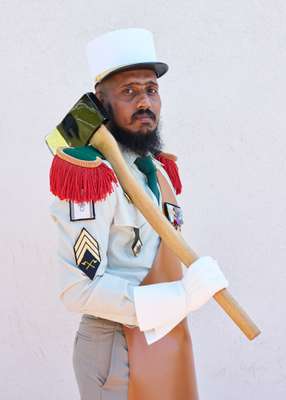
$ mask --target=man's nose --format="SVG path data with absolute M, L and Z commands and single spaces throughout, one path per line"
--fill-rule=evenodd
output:
M 140 109 L 149 109 L 151 106 L 151 102 L 149 97 L 147 93 L 143 93 L 138 96 L 136 108 L 139 110 Z

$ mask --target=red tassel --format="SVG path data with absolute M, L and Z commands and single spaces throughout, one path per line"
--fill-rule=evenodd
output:
M 53 160 L 50 172 L 50 189 L 53 194 L 63 200 L 67 200 L 77 202 L 77 203 L 103 200 L 114 191 L 113 184 L 117 184 L 117 179 L 112 169 L 102 162 L 96 167 L 91 168 L 79 166 L 62 159 L 56 155 Z
M 178 167 L 175 161 L 173 160 L 176 160 L 176 157 L 170 154 L 166 153 L 158 153 L 155 157 L 157 158 L 156 159 L 162 163 L 164 168 L 168 174 L 169 177 L 175 190 L 177 195 L 181 193 L 182 191 L 182 185 L 179 174 Z

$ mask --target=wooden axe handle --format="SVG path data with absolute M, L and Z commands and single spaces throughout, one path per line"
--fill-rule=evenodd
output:
M 90 139 L 90 144 L 97 148 L 106 158 L 111 164 L 117 176 L 120 183 L 135 205 L 169 248 L 174 252 L 184 265 L 188 267 L 199 257 L 187 244 L 184 240 L 179 231 L 175 230 L 163 214 L 154 204 L 150 198 L 137 183 L 131 172 L 129 170 L 122 155 L 115 139 L 103 124 Z M 250 340 L 254 339 L 261 332 L 246 313 L 233 298 L 227 289 L 223 289 L 215 294 L 214 298 L 224 310 Z

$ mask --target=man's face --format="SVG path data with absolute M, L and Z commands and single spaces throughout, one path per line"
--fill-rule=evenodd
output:
M 119 72 L 108 78 L 98 85 L 96 92 L 97 97 L 101 101 L 108 111 L 112 111 L 112 116 L 116 125 L 122 129 L 127 133 L 139 135 L 147 135 L 152 132 L 157 128 L 159 121 L 161 106 L 161 101 L 158 89 L 159 89 L 155 72 L 148 69 L 138 69 L 129 71 Z

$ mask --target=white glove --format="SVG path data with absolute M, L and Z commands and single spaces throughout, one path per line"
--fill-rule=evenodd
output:
M 209 256 L 203 256 L 194 262 L 186 271 L 181 281 L 185 289 L 187 296 L 186 295 L 188 313 L 197 310 L 211 299 L 213 295 L 224 288 L 228 287 L 228 283 L 217 262 L 215 259 Z

